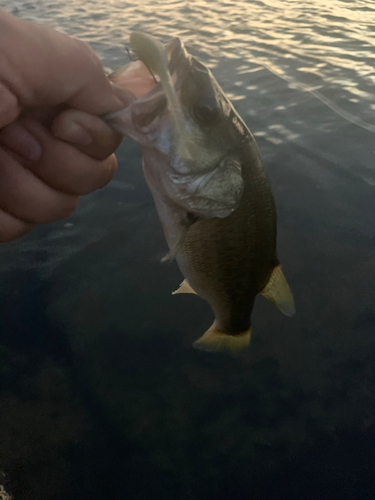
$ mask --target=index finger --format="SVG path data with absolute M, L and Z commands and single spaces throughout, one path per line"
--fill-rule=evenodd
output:
M 1 55 L 0 82 L 16 99 L 19 107 L 32 107 L 44 105 L 52 106 L 63 103 L 85 112 L 98 115 L 121 109 L 125 106 L 116 95 L 106 75 L 99 59 L 91 47 L 83 42 L 44 26 L 21 20 L 0 9 L 0 41 Z

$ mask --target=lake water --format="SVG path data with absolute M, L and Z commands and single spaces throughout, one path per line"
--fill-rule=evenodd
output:
M 46 1 L 2 0 L 0 4 L 19 17 L 46 24 L 91 43 L 109 72 L 128 62 L 125 49 L 131 30 L 147 31 L 164 41 L 179 35 L 191 53 L 211 69 L 256 138 L 272 182 L 278 211 L 278 253 L 295 297 L 297 314 L 287 319 L 261 297 L 254 307 L 252 345 L 240 359 L 196 351 L 190 346 L 213 321 L 210 307 L 194 295 L 170 296 L 182 279 L 176 265 L 159 263 L 167 248 L 150 194 L 143 178 L 139 147 L 126 139 L 118 150 L 119 168 L 114 181 L 104 189 L 82 199 L 79 209 L 69 219 L 38 228 L 22 240 L 0 245 L 0 275 L 0 481 L 16 500 L 125 499 L 221 500 L 254 498 L 271 500 L 375 499 L 375 141 L 375 4 L 370 0 L 280 0 L 219 2 L 203 1 Z

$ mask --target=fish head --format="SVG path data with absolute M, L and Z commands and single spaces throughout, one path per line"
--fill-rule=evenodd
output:
M 141 144 L 143 151 L 145 169 L 150 171 L 146 177 L 152 189 L 169 198 L 189 212 L 203 218 L 226 217 L 235 210 L 240 203 L 243 191 L 242 160 L 244 147 L 249 135 L 247 128 L 218 84 L 209 69 L 189 54 L 179 38 L 175 38 L 165 46 L 166 58 L 176 104 L 173 108 L 158 75 L 153 75 L 155 80 L 151 88 L 146 94 L 135 96 L 132 103 L 124 110 L 107 115 L 105 119 L 116 130 Z M 143 81 L 142 77 L 150 79 L 150 74 L 143 64 L 139 61 L 130 63 L 123 73 L 112 78 L 115 84 L 126 87 L 127 83 L 126 74 L 138 75 L 139 82 Z

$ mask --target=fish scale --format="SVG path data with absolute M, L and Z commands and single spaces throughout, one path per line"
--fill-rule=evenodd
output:
M 251 162 L 243 164 L 243 173 L 245 180 L 244 196 L 239 207 L 228 218 L 200 221 L 190 229 L 181 252 L 177 257 L 180 267 L 184 269 L 189 283 L 200 296 L 209 302 L 214 311 L 218 328 L 231 334 L 240 333 L 250 328 L 250 316 L 255 297 L 264 287 L 273 269 L 278 263 L 276 255 L 276 212 L 270 187 L 262 175 L 252 175 Z M 257 197 L 253 196 L 256 191 Z

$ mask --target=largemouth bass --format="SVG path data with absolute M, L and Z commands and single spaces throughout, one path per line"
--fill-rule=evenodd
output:
M 293 297 L 280 265 L 276 251 L 276 208 L 269 180 L 254 138 L 209 70 L 188 53 L 180 39 L 175 38 L 165 46 L 149 35 L 137 32 L 131 35 L 131 45 L 140 61 L 132 62 L 111 76 L 114 83 L 130 88 L 130 79 L 136 77 L 150 87 L 145 96 L 135 89 L 133 102 L 126 109 L 106 116 L 107 122 L 116 130 L 138 142 L 142 147 L 144 176 L 152 193 L 170 251 L 169 258 L 175 258 L 185 279 L 176 293 L 196 293 L 210 304 L 215 314 L 213 325 L 194 343 L 195 347 L 211 351 L 241 352 L 249 343 L 251 334 L 251 315 L 256 295 L 260 292 L 288 316 L 294 314 Z M 150 71 L 155 79 L 150 86 Z

